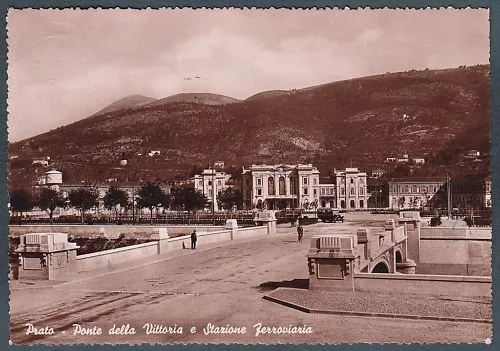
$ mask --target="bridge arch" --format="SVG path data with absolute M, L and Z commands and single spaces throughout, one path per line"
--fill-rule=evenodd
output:
M 384 257 L 378 258 L 380 259 L 375 260 L 371 266 L 371 273 L 389 273 L 390 271 L 390 266 L 386 259 Z
M 396 249 L 395 252 L 395 262 L 398 263 L 402 263 L 403 261 L 402 254 L 400 249 Z

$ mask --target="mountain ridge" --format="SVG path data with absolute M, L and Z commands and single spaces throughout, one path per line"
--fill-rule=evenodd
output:
M 233 166 L 247 165 L 251 163 L 302 162 L 313 163 L 323 170 L 348 166 L 353 162 L 362 168 L 384 167 L 385 157 L 409 152 L 412 157 L 424 157 L 428 160 L 439 160 L 443 152 L 459 153 L 463 150 L 477 148 L 487 153 L 489 149 L 489 65 L 479 65 L 443 70 L 430 70 L 399 72 L 340 81 L 276 94 L 265 94 L 258 98 L 242 100 L 234 103 L 211 105 L 179 100 L 161 104 L 149 104 L 133 108 L 113 111 L 103 116 L 93 116 L 29 139 L 9 145 L 10 153 L 27 157 L 50 156 L 54 161 L 54 166 L 75 176 L 76 164 L 92 177 L 118 176 L 114 171 L 121 154 L 127 153 L 130 164 L 124 172 L 130 178 L 170 179 L 185 176 L 194 165 L 207 165 L 209 161 L 220 159 Z M 152 158 L 144 156 L 152 150 L 160 150 L 162 155 Z M 473 136 L 468 136 L 468 131 L 475 131 Z

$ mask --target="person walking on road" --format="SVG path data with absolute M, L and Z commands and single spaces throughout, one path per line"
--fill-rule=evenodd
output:
M 297 228 L 298 238 L 298 242 L 302 242 L 303 234 L 303 228 L 301 224 L 299 224 Z
M 191 249 L 196 249 L 197 235 L 196 230 L 193 230 L 192 234 L 191 232 Z

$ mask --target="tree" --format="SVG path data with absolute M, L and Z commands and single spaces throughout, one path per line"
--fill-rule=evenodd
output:
M 115 186 L 111 186 L 106 193 L 103 199 L 104 205 L 106 209 L 115 211 L 115 216 L 118 217 L 118 206 L 122 207 L 126 207 L 128 204 L 128 194 L 123 190 L 119 189 Z
M 65 207 L 65 203 L 64 199 L 60 196 L 58 192 L 49 188 L 45 188 L 41 191 L 38 202 L 38 207 L 42 210 L 47 212 L 49 216 L 50 220 L 50 224 L 53 224 L 53 214 L 56 209 L 59 208 Z
M 28 191 L 24 189 L 18 189 L 20 190 L 15 190 L 11 192 L 10 197 L 10 207 L 12 211 L 19 213 L 19 224 L 23 223 L 22 222 L 22 213 L 31 210 L 34 206 L 32 195 Z
M 403 196 L 401 197 L 400 197 L 398 202 L 399 208 L 405 207 L 404 206 L 404 205 L 406 201 L 405 197 Z
M 168 207 L 169 203 L 169 199 L 159 185 L 154 183 L 148 183 L 143 185 L 142 185 L 137 194 L 138 195 L 137 204 L 138 208 L 148 208 L 150 211 L 150 215 L 151 225 L 153 222 L 153 209 L 157 208 L 160 206 Z
M 217 198 L 218 203 L 219 207 L 228 210 L 233 210 L 235 207 L 239 209 L 242 207 L 243 201 L 243 196 L 241 191 L 231 188 L 227 188 L 221 192 Z
M 188 212 L 188 215 L 192 211 L 203 209 L 209 202 L 206 196 L 199 191 L 197 191 L 193 188 L 181 188 L 173 190 L 173 199 L 172 203 L 174 207 L 178 208 L 182 208 Z
M 97 206 L 98 206 L 98 192 L 94 189 L 78 188 L 80 189 L 72 190 L 68 195 L 68 199 L 72 207 L 73 207 L 79 211 L 81 215 L 81 223 L 84 224 L 84 216 L 87 211 Z

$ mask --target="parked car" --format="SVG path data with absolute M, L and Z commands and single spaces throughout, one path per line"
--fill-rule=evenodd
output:
M 317 213 L 318 219 L 319 219 L 326 223 L 329 222 L 344 222 L 344 218 L 341 214 L 340 216 L 339 210 L 332 208 L 318 208 Z

